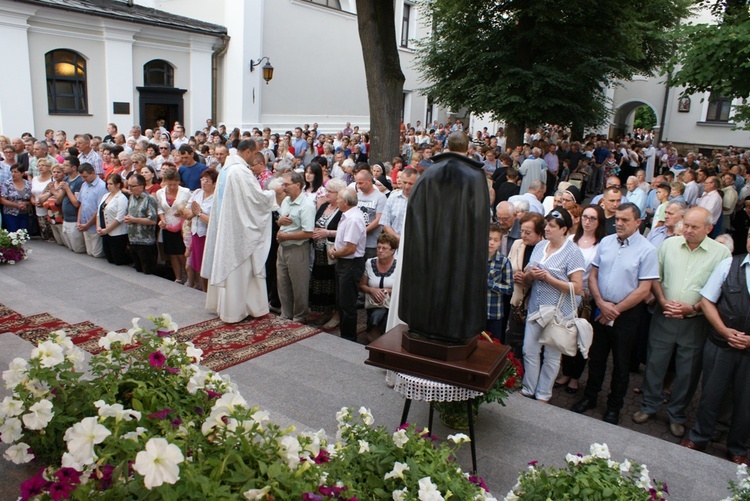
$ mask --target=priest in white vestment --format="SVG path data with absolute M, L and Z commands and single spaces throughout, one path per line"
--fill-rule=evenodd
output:
M 228 157 L 218 179 L 214 203 L 207 231 L 206 244 L 200 275 L 208 280 L 206 308 L 217 313 L 222 321 L 229 323 L 239 322 L 248 316 L 259 317 L 269 313 L 265 276 L 265 265 L 271 244 L 272 210 L 277 207 L 275 192 L 263 190 L 250 168 L 249 162 L 254 162 L 254 141 L 242 141 L 238 146 L 236 155 Z

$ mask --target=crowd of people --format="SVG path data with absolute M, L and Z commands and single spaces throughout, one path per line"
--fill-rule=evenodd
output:
M 470 156 L 485 174 L 492 223 L 488 230 L 487 331 L 521 355 L 526 366 L 521 394 L 544 404 L 556 389 L 575 394 L 587 369 L 586 388 L 572 410 L 580 413 L 597 407 L 611 353 L 611 381 L 603 420 L 617 425 L 627 391 L 642 393 L 643 405 L 630 419 L 645 424 L 666 404 L 670 432 L 688 448 L 703 449 L 722 425 L 726 426 L 729 459 L 746 464 L 750 414 L 750 325 L 742 311 L 750 311 L 750 294 L 743 269 L 750 240 L 750 154 L 734 146 L 705 153 L 678 150 L 670 143 L 655 143 L 653 132 L 638 129 L 618 140 L 592 135 L 576 142 L 563 127 L 551 126 L 525 132 L 523 145 L 508 147 L 502 132 L 466 131 L 461 122 L 401 124 L 400 155 L 390 159 L 369 159 L 369 135 L 348 124 L 336 133 L 322 133 L 307 124 L 279 135 L 269 128 L 230 132 L 207 119 L 205 128 L 188 137 L 179 122 L 169 132 L 162 121 L 146 131 L 135 125 L 127 138 L 110 123 L 104 137 L 76 133 L 71 143 L 64 131 L 47 130 L 39 141 L 30 134 L 11 139 L 0 135 L 0 177 L 3 229 L 27 228 L 42 239 L 149 274 L 166 267 L 174 281 L 207 291 L 206 305 L 225 321 L 236 322 L 273 311 L 290 320 L 340 330 L 342 338 L 367 344 L 386 332 L 409 196 L 421 176 L 445 151 Z M 532 319 L 543 305 L 556 305 L 564 317 L 578 316 L 591 322 L 595 335 L 588 349 L 569 357 L 540 342 L 543 328 Z M 703 388 L 694 427 L 686 434 L 687 411 L 702 376 Z M 357 334 L 357 309 L 367 309 L 367 332 Z M 644 366 L 643 387 L 631 388 L 630 373 Z

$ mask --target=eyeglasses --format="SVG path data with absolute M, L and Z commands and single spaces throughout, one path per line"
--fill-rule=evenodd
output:
M 598 219 L 599 218 L 595 216 L 581 215 L 582 219 L 586 221 L 597 221 Z
M 169 150 L 169 147 L 159 147 L 160 150 Z
M 530 230 L 521 230 L 520 234 L 527 236 L 534 234 L 536 232 L 534 232 Z

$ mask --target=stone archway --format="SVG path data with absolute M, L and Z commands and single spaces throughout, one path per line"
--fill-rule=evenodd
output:
M 615 112 L 610 126 L 609 137 L 614 138 L 623 136 L 632 129 L 633 116 L 636 110 L 643 106 L 648 106 L 653 110 L 656 116 L 657 122 L 654 129 L 659 130 L 661 126 L 659 114 L 656 112 L 657 108 L 653 104 L 643 100 L 633 100 L 621 104 Z

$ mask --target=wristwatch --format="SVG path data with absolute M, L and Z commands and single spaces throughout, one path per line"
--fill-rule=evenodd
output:
M 695 304 L 693 304 L 692 306 L 691 304 L 692 311 L 697 313 L 698 311 L 698 310 Z

